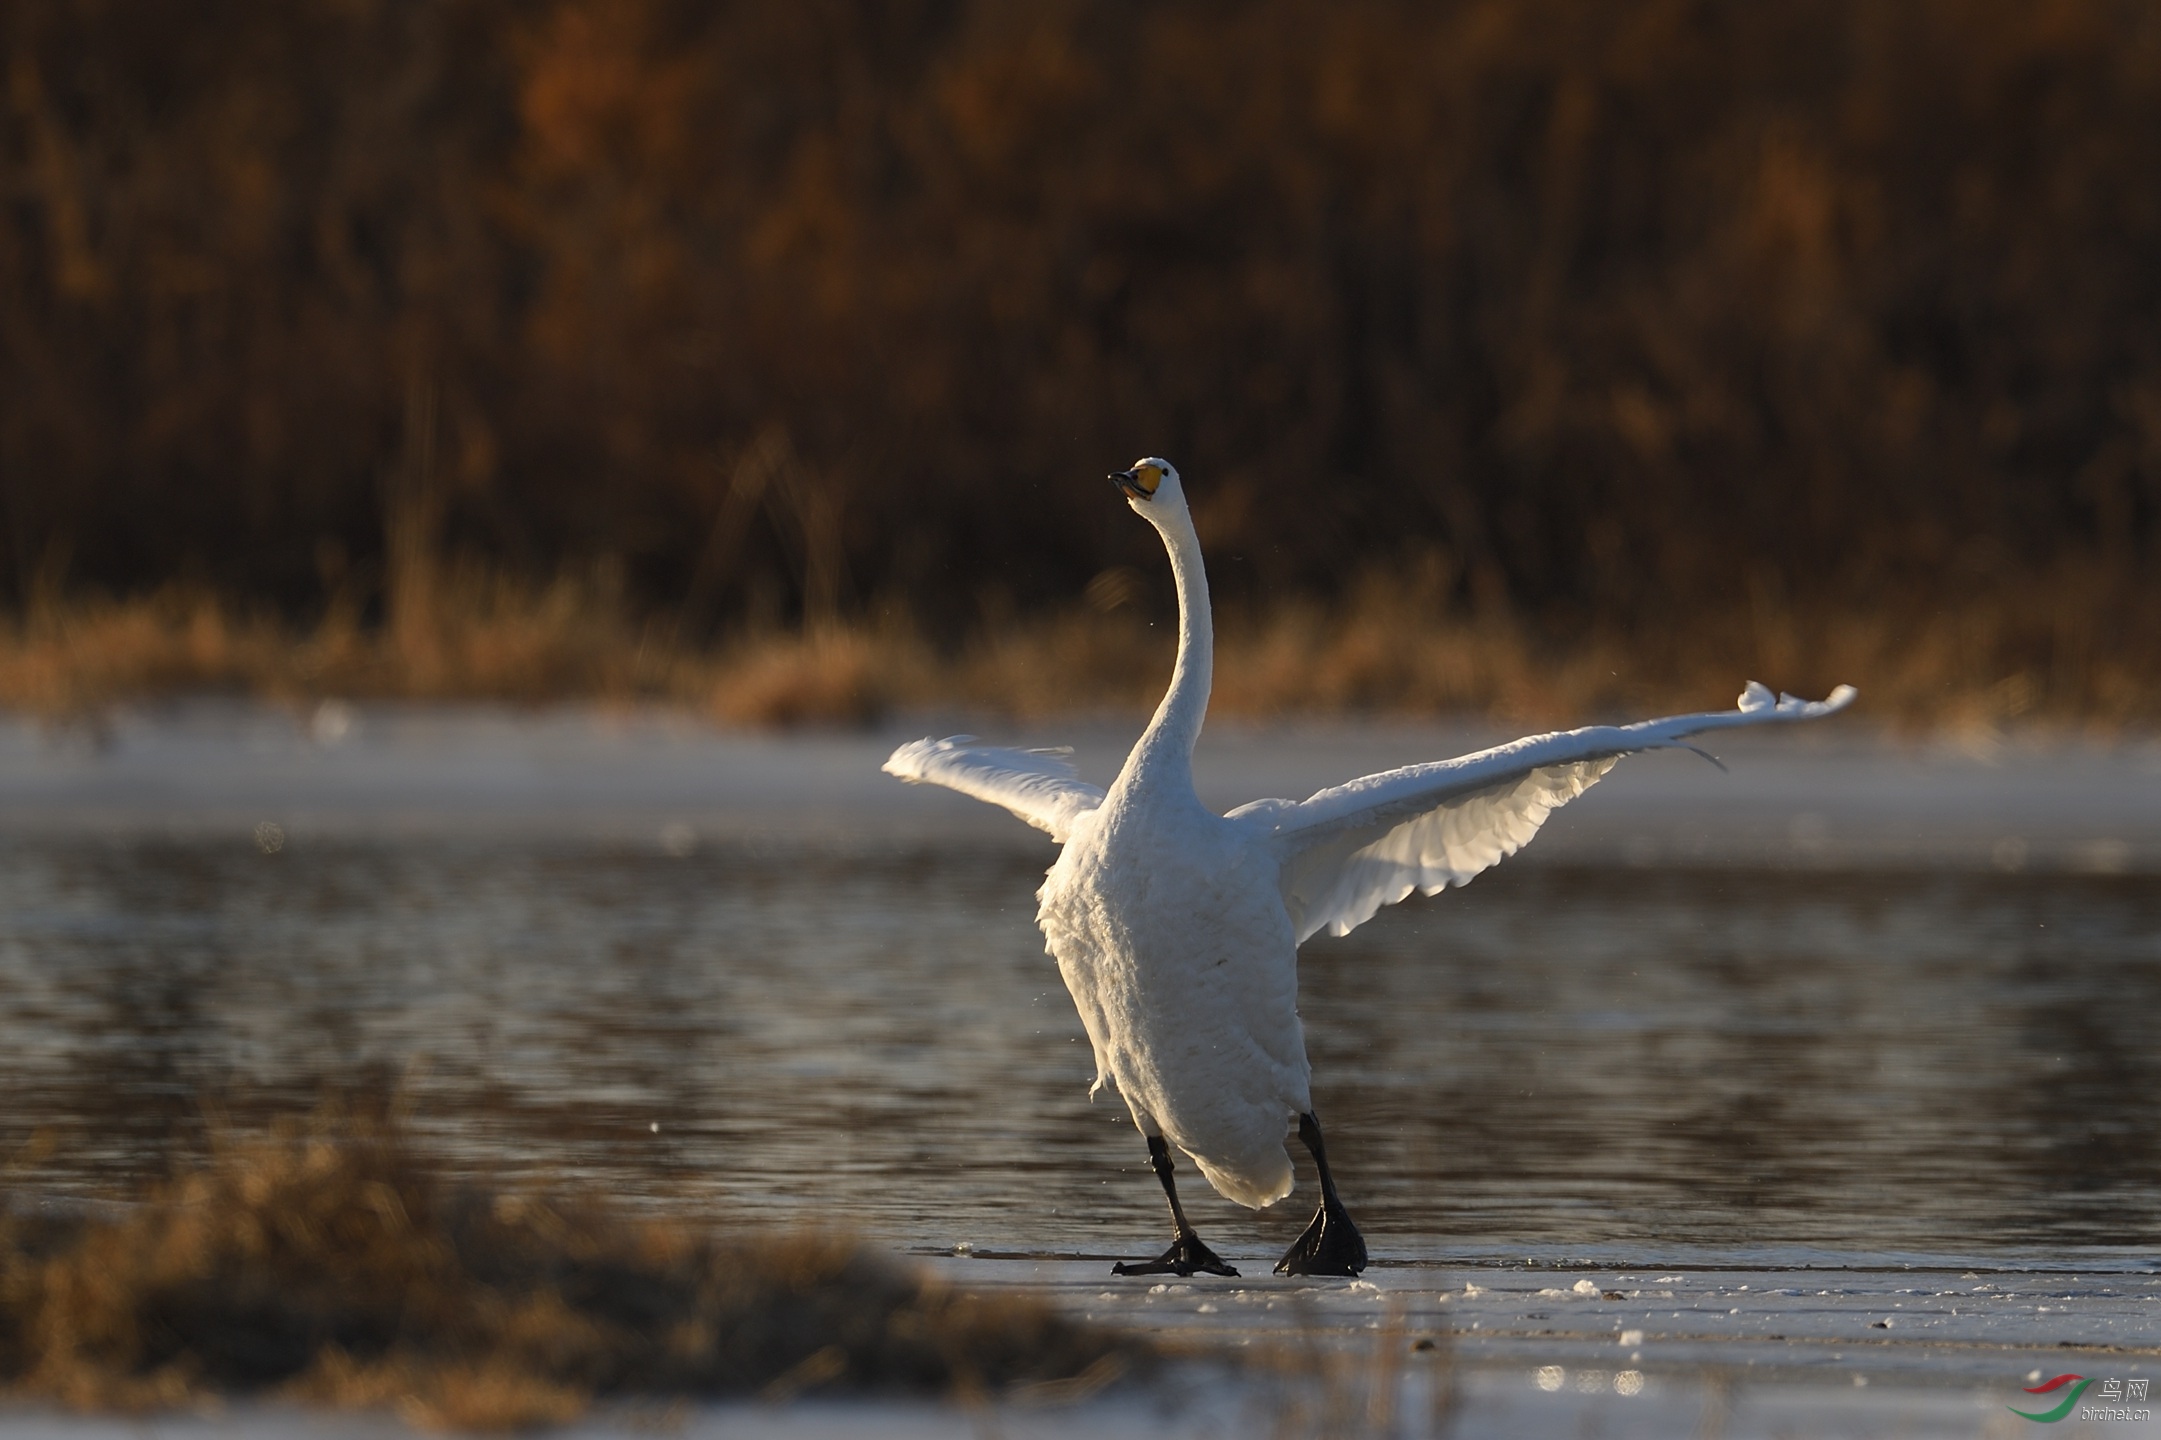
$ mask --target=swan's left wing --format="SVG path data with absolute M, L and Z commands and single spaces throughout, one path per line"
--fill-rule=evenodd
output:
M 1598 782 L 1622 755 L 1646 749 L 1687 748 L 1686 737 L 1713 729 L 1818 718 L 1846 707 L 1856 692 L 1843 685 L 1820 703 L 1779 695 L 1752 681 L 1734 710 L 1678 716 L 1618 727 L 1599 726 L 1528 738 L 1461 758 L 1384 772 L 1319 792 L 1302 803 L 1264 799 L 1230 813 L 1264 827 L 1279 857 L 1283 896 L 1300 942 L 1324 929 L 1340 937 L 1415 889 L 1430 894 L 1464 883 L 1528 843 L 1551 813 Z
M 900 746 L 882 767 L 885 772 L 910 783 L 934 783 L 1005 808 L 1062 844 L 1068 838 L 1074 818 L 1100 806 L 1105 791 L 1078 779 L 1063 750 L 1015 749 L 977 745 L 972 736 L 955 736 L 940 741 L 927 738 Z

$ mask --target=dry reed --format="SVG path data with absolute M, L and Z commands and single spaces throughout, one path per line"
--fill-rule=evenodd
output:
M 960 709 L 1019 719 L 1082 710 L 1144 712 L 1168 676 L 1173 640 L 1169 611 L 1129 602 L 1006 620 L 959 644 L 936 644 L 906 618 L 748 631 L 709 645 L 684 642 L 672 622 L 632 615 L 600 575 L 522 586 L 477 568 L 445 569 L 424 609 L 369 628 L 336 604 L 313 628 L 298 628 L 200 591 L 169 589 L 136 601 L 46 601 L 0 629 L 0 707 L 58 718 L 121 703 L 203 692 L 244 694 L 275 702 L 332 697 L 531 703 L 648 701 L 680 705 L 731 725 L 864 724 L 901 709 Z M 1718 705 L 1749 677 L 1807 694 L 1854 682 L 1875 722 L 1910 730 L 2034 724 L 2110 731 L 2161 724 L 2161 595 L 2107 571 L 2068 566 L 2021 583 L 1952 597 L 1918 593 L 1888 604 L 1802 610 L 1759 586 L 1728 606 L 1676 612 L 1662 625 L 1560 627 L 1505 611 L 1465 614 L 1417 572 L 1374 570 L 1334 602 L 1289 600 L 1261 611 L 1230 609 L 1221 618 L 1214 711 L 1252 719 L 1299 715 L 1479 716 L 1530 724 Z
M 946 1394 L 1077 1393 L 1149 1361 L 1140 1342 L 1065 1320 L 1025 1297 L 981 1298 L 936 1284 L 843 1239 L 811 1234 L 718 1235 L 675 1222 L 630 1219 L 599 1202 L 453 1184 L 408 1145 L 396 1121 L 322 1109 L 307 1124 L 217 1139 L 202 1163 L 110 1214 L 52 1221 L 0 1206 L 0 1385 L 15 1395 L 88 1408 L 162 1408 L 235 1393 L 345 1406 L 393 1407 L 422 1425 L 498 1429 L 566 1421 L 598 1397 L 759 1395 L 778 1400 L 810 1390 Z

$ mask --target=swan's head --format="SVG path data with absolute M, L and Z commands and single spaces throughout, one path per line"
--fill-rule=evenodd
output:
M 1128 470 L 1112 473 L 1108 478 L 1128 499 L 1129 504 L 1139 513 L 1146 514 L 1149 507 L 1182 496 L 1178 472 L 1168 461 L 1158 457 L 1149 457 L 1138 461 Z

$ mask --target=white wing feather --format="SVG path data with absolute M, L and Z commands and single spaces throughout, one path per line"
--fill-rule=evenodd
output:
M 941 740 L 923 739 L 900 746 L 882 767 L 885 772 L 911 783 L 937 784 L 1002 807 L 1064 844 L 1075 818 L 1100 806 L 1105 792 L 1078 779 L 1063 750 L 1015 749 L 975 745 L 973 736 L 956 736 Z
M 1601 726 L 1533 737 L 1460 758 L 1385 772 L 1317 793 L 1304 802 L 1261 800 L 1232 812 L 1232 818 L 1247 818 L 1267 831 L 1279 855 L 1282 894 L 1299 942 L 1324 929 L 1340 937 L 1415 889 L 1430 894 L 1464 883 L 1528 843 L 1551 813 L 1595 784 L 1624 754 L 1654 748 L 1687 748 L 1686 737 L 1713 729 L 1818 718 L 1844 708 L 1856 693 L 1843 685 L 1820 703 L 1779 695 L 1752 681 L 1733 710 L 1678 716 L 1621 727 Z

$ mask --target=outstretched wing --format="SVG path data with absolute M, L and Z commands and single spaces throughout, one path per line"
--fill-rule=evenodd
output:
M 972 736 L 956 736 L 941 740 L 923 739 L 900 746 L 882 767 L 885 772 L 910 783 L 937 784 L 1003 807 L 1062 843 L 1068 838 L 1073 819 L 1100 806 L 1105 792 L 1078 779 L 1063 750 L 1015 749 L 976 745 Z
M 1466 882 L 1529 842 L 1551 813 L 1598 782 L 1622 755 L 1646 749 L 1687 748 L 1686 737 L 1714 729 L 1819 718 L 1842 709 L 1856 697 L 1851 686 L 1840 686 L 1823 702 L 1809 702 L 1750 683 L 1734 710 L 1677 716 L 1619 727 L 1598 726 L 1523 739 L 1461 758 L 1384 772 L 1317 793 L 1302 803 L 1262 800 L 1232 812 L 1232 818 L 1248 818 L 1268 831 L 1280 860 L 1282 893 L 1300 942 L 1324 929 L 1340 937 L 1415 889 L 1429 895 Z

